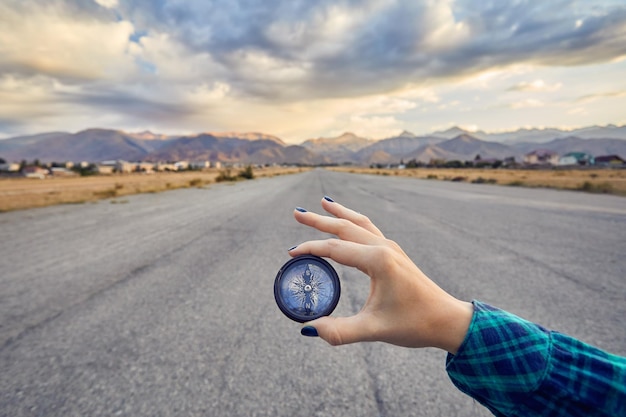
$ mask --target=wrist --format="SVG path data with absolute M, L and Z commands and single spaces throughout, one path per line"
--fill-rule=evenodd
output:
M 459 300 L 449 295 L 449 299 L 438 310 L 440 313 L 436 319 L 432 322 L 433 341 L 433 346 L 440 348 L 454 355 L 455 355 L 466 337 L 474 312 L 474 307 L 472 303 Z

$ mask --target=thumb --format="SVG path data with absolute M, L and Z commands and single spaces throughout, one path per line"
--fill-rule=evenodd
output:
M 347 317 L 323 317 L 304 324 L 300 334 L 307 336 L 318 336 L 330 344 L 336 346 L 363 341 L 371 339 L 366 336 L 372 334 L 367 331 L 362 315 Z

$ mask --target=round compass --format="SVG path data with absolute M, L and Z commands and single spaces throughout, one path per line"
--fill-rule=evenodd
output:
M 338 302 L 340 295 L 340 283 L 337 273 L 329 263 L 320 257 L 309 255 L 302 255 L 292 259 L 282 266 L 276 277 L 274 285 L 274 293 L 277 304 L 281 311 L 292 320 L 299 322 L 307 322 L 332 313 Z

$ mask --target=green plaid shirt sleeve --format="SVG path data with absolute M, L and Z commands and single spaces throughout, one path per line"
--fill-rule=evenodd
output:
M 610 354 L 568 336 L 548 330 L 538 325 L 486 304 L 474 300 L 474 315 L 465 339 L 456 355 L 448 355 L 446 365 L 447 372 L 455 386 L 485 406 L 496 416 L 586 416 L 626 416 L 626 358 Z

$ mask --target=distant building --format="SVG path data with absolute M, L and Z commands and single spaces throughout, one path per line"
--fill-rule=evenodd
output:
M 73 176 L 77 175 L 76 173 L 66 168 L 62 167 L 54 167 L 50 168 L 50 174 L 55 177 L 68 176 Z
M 619 156 L 617 155 L 605 155 L 603 156 L 599 156 L 595 158 L 595 161 L 596 165 L 603 166 L 617 166 L 626 165 L 626 161 Z
M 583 166 L 594 165 L 595 161 L 593 155 L 583 152 L 570 152 L 560 157 L 558 164 L 561 165 L 581 165 Z
M 115 166 L 115 171 L 121 173 L 130 173 L 134 171 L 135 171 L 136 164 L 121 160 L 117 160 Z
M 188 170 L 190 166 L 190 163 L 186 161 L 179 161 L 174 164 L 174 165 L 177 171 L 181 171 Z
M 160 172 L 167 171 L 177 171 L 177 167 L 173 164 L 167 163 L 160 163 L 160 162 L 156 164 L 155 169 Z
M 557 165 L 559 161 L 559 157 L 557 153 L 553 151 L 545 149 L 539 149 L 529 153 L 524 156 L 524 163 L 531 165 Z
M 198 169 L 200 170 L 210 168 L 211 164 L 209 161 L 193 161 L 189 163 L 189 168 L 192 169 Z
M 95 164 L 92 169 L 95 172 L 102 175 L 113 174 L 115 169 L 115 165 L 101 164 Z
M 129 173 L 135 171 L 136 164 L 132 163 L 122 160 L 106 160 L 108 161 L 103 161 L 96 165 L 106 167 L 111 167 L 113 171 L 109 172 L 107 168 L 103 170 L 108 172 L 105 173 L 111 173 L 115 172 L 122 173 Z
M 16 163 L 2 163 L 4 164 L 0 164 L 0 172 L 18 172 L 20 169 L 20 164 Z
M 138 172 L 150 173 L 154 173 L 154 164 L 150 162 L 140 162 L 135 165 L 135 170 Z
M 22 167 L 21 173 L 24 177 L 31 178 L 45 179 L 49 173 L 48 169 L 43 168 L 38 166 L 27 166 L 23 168 Z

